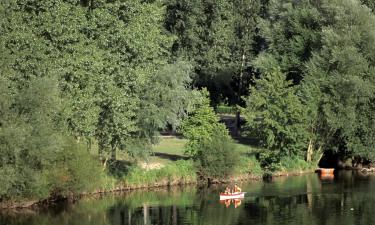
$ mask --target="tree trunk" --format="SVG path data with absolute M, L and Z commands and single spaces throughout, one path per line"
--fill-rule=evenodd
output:
M 111 160 L 115 161 L 116 159 L 116 145 L 112 145 L 111 150 Z
M 235 121 L 234 136 L 237 136 L 235 137 L 239 136 L 240 124 L 240 112 L 239 109 L 236 113 Z
M 85 140 L 87 140 L 87 151 L 90 152 L 91 152 L 92 146 L 92 142 L 91 137 L 89 137 Z
M 312 161 L 313 149 L 313 143 L 311 139 L 310 140 L 307 151 L 306 160 L 307 162 L 311 162 Z

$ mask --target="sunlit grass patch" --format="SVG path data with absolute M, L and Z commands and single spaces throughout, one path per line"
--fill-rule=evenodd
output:
M 143 169 L 139 167 L 134 167 L 130 168 L 129 173 L 123 178 L 124 184 L 131 186 L 154 186 L 182 183 L 196 182 L 196 170 L 192 161 L 188 160 L 178 160 L 172 164 L 172 163 L 165 166 L 159 169 L 153 169 L 149 170 Z
M 187 140 L 183 138 L 173 137 L 162 137 L 159 143 L 158 144 L 153 146 L 153 151 L 156 152 L 165 153 L 170 154 L 183 156 L 184 154 L 185 149 L 185 145 L 187 142 Z

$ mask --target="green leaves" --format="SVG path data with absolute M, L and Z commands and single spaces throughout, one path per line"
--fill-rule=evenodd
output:
M 287 81 L 285 75 L 278 70 L 271 72 L 267 72 L 259 79 L 255 80 L 255 86 L 250 88 L 251 95 L 247 98 L 246 107 L 242 110 L 247 122 L 246 126 L 249 130 L 249 135 L 258 139 L 260 144 L 266 148 L 272 158 L 277 157 L 298 155 L 303 157 L 307 146 L 308 135 L 307 128 L 307 112 L 296 94 L 295 88 L 291 85 L 291 81 Z
M 34 188 L 40 187 L 40 194 L 51 191 L 53 180 L 62 182 L 61 186 L 78 186 L 89 170 L 82 169 L 76 163 L 66 163 L 64 158 L 86 157 L 74 141 L 70 142 L 71 135 L 79 142 L 82 138 L 91 143 L 92 138 L 99 144 L 100 152 L 104 157 L 112 153 L 113 158 L 118 149 L 134 152 L 131 147 L 148 154 L 148 145 L 153 141 L 155 132 L 169 124 L 178 125 L 190 102 L 190 64 L 183 62 L 174 62 L 170 57 L 170 50 L 174 37 L 165 32 L 163 25 L 165 10 L 160 1 L 96 1 L 86 2 L 51 0 L 41 2 L 33 0 L 21 1 L 12 0 L 0 2 L 0 48 L 1 52 L 0 61 L 1 68 L 0 75 L 0 151 L 2 155 L 0 162 L 0 172 L 11 184 L 4 193 L 8 193 L 11 188 L 18 190 L 21 195 L 33 193 Z M 54 166 L 57 176 L 44 172 Z M 19 178 L 19 182 L 10 179 L 12 173 Z M 135 147 L 135 142 L 146 144 Z M 68 145 L 72 145 L 72 151 L 67 151 Z M 91 159 L 87 159 L 87 164 L 91 165 Z
M 322 29 L 322 49 L 316 52 L 308 64 L 308 74 L 305 81 L 305 87 L 314 86 L 316 91 L 312 97 L 317 111 L 316 124 L 313 128 L 319 136 L 321 144 L 328 150 L 338 151 L 343 154 L 359 155 L 373 158 L 372 142 L 373 138 L 371 134 L 373 128 L 374 114 L 370 113 L 373 109 L 374 93 L 374 59 L 373 50 L 375 38 L 375 34 L 372 29 L 375 25 L 375 15 L 361 5 L 356 1 L 327 1 L 324 5 L 324 15 L 330 24 Z
M 186 153 L 194 158 L 196 158 L 201 150 L 204 151 L 201 146 L 206 141 L 212 139 L 213 135 L 219 133 L 223 134 L 228 135 L 228 132 L 224 124 L 220 123 L 217 116 L 214 112 L 212 107 L 210 107 L 207 90 L 204 89 L 201 94 L 196 100 L 193 111 L 189 117 L 184 120 L 181 125 L 181 130 L 184 136 L 189 140 L 186 147 Z
M 256 27 L 256 23 L 260 6 L 260 1 L 246 0 L 245 1 L 233 0 L 228 1 L 224 0 L 211 1 L 195 0 L 166 1 L 167 8 L 166 23 L 166 29 L 178 38 L 173 43 L 172 53 L 175 58 L 182 57 L 192 62 L 194 69 L 197 75 L 194 79 L 194 84 L 199 87 L 206 87 L 210 92 L 210 96 L 214 105 L 227 98 L 231 104 L 236 104 L 241 101 L 240 96 L 247 91 L 243 82 L 242 73 L 250 67 L 250 63 L 253 58 L 254 52 L 253 46 Z
M 305 69 L 305 63 L 309 60 L 312 55 L 312 51 L 319 49 L 321 45 L 320 41 L 321 29 L 323 22 L 323 20 L 318 9 L 319 5 L 318 2 L 312 3 L 309 1 L 280 1 L 274 0 L 269 3 L 268 16 L 260 21 L 258 25 L 262 36 L 269 47 L 264 52 L 273 56 L 271 57 L 278 62 L 282 72 L 286 73 L 287 77 L 292 80 L 297 84 L 302 80 Z M 256 60 L 259 62 L 267 63 L 267 61 L 261 60 Z M 257 57 L 264 58 L 264 53 Z M 258 63 L 257 67 L 265 67 Z
M 185 153 L 194 159 L 199 170 L 201 178 L 205 179 L 209 178 L 223 178 L 230 175 L 239 159 L 239 155 L 233 142 L 224 124 L 219 122 L 218 118 L 209 103 L 208 93 L 206 89 L 203 89 L 199 94 L 195 100 L 192 112 L 185 120 L 183 120 L 180 128 L 183 134 L 188 140 Z

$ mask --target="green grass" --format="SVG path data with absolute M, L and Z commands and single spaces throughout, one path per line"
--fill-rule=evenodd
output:
M 315 165 L 312 163 L 308 163 L 304 160 L 296 157 L 285 157 L 281 159 L 278 170 L 281 172 L 295 172 L 308 170 L 315 169 L 316 165 Z
M 162 137 L 160 142 L 156 145 L 153 146 L 153 151 L 163 153 L 177 155 L 184 156 L 185 146 L 186 142 L 187 144 L 187 139 L 182 138 L 172 137 L 164 138 Z M 238 151 L 242 154 L 242 153 L 247 154 L 257 151 L 258 149 L 254 147 L 236 142 L 235 144 Z
M 165 166 L 159 169 L 146 170 L 136 166 L 132 167 L 127 175 L 123 179 L 127 184 L 132 186 L 143 185 L 151 185 L 159 182 L 166 183 L 190 180 L 190 182 L 196 179 L 196 168 L 191 160 L 177 160 L 187 156 L 184 155 L 187 139 L 175 137 L 162 137 L 159 143 L 153 146 L 154 155 L 148 157 L 147 162 L 151 164 L 159 163 Z M 240 158 L 234 170 L 234 175 L 249 174 L 260 177 L 264 175 L 265 171 L 260 165 L 260 163 L 255 156 L 261 149 L 250 144 L 235 141 L 236 151 L 240 152 Z M 283 158 L 277 166 L 277 172 L 294 172 L 311 169 L 312 167 L 303 160 L 294 158 Z
M 136 167 L 131 168 L 129 172 L 123 179 L 126 184 L 130 186 L 145 186 L 157 184 L 164 185 L 172 183 L 177 183 L 196 182 L 196 170 L 192 161 L 190 160 L 179 160 L 171 164 L 169 164 L 162 168 L 161 169 L 147 170 Z
M 235 144 L 236 150 L 240 153 L 241 157 L 234 171 L 236 175 L 237 174 L 250 173 L 257 176 L 261 176 L 263 174 L 263 170 L 260 166 L 260 164 L 256 159 L 254 155 L 259 149 L 255 147 L 248 145 L 236 142 Z M 173 155 L 184 156 L 184 150 L 185 152 L 184 146 L 188 140 L 183 138 L 171 137 L 166 138 L 162 138 L 159 144 L 153 146 L 153 151 L 157 153 L 163 153 Z M 150 163 L 160 163 L 166 165 L 175 163 L 174 161 L 164 158 L 156 156 L 152 156 L 149 160 Z
M 187 140 L 182 138 L 173 137 L 163 138 L 162 136 L 160 143 L 157 143 L 159 144 L 153 146 L 153 151 L 156 152 L 183 156 L 184 154 L 185 149 L 185 145 L 187 142 Z

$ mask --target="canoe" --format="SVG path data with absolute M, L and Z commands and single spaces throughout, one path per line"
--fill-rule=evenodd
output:
M 244 198 L 246 192 L 238 192 L 230 194 L 220 193 L 220 200 L 234 199 L 243 198 Z

